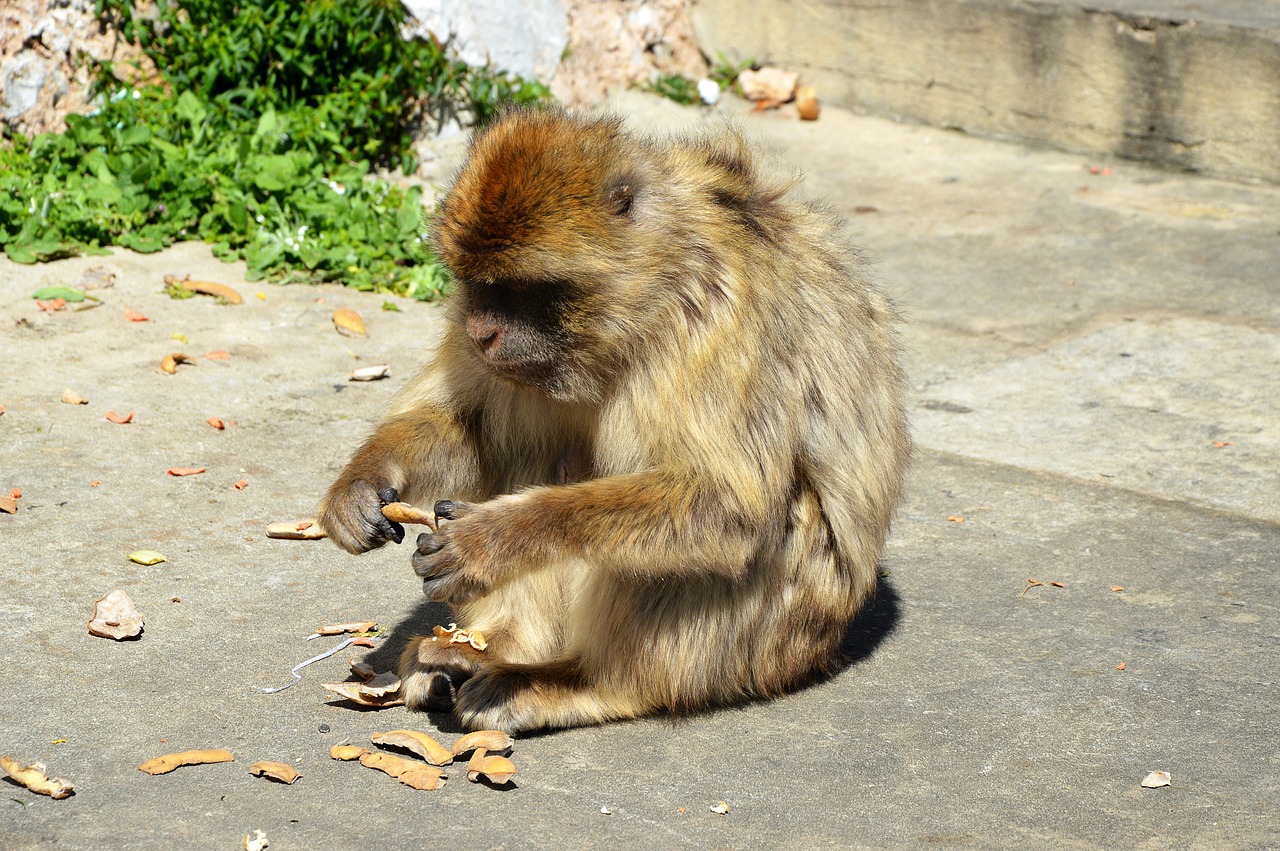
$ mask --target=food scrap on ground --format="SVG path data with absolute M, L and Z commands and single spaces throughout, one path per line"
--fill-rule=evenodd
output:
M 494 784 L 501 785 L 510 782 L 517 772 L 516 766 L 509 758 L 502 756 L 489 756 L 483 748 L 476 748 L 472 757 L 468 763 L 467 770 L 468 781 L 477 782 L 484 777 Z
M 203 749 L 168 754 L 148 760 L 139 766 L 139 770 L 149 774 L 156 775 L 172 772 L 178 767 L 186 765 L 209 764 L 228 762 L 234 760 L 234 755 L 229 751 L 218 749 Z
M 11 778 L 33 792 L 57 799 L 67 798 L 74 793 L 74 786 L 63 778 L 47 777 L 46 766 L 38 761 L 24 766 L 8 755 L 2 755 L 0 759 L 0 768 Z
M 146 315 L 140 312 L 132 310 L 126 310 L 122 313 L 126 319 L 131 322 L 146 322 L 150 320 Z
M 336 760 L 347 761 L 356 760 L 371 752 L 366 748 L 348 744 L 339 744 L 330 748 L 330 757 Z
M 11 514 L 16 514 L 17 508 L 17 499 L 11 496 L 0 496 L 0 512 Z
M 285 784 L 291 784 L 304 775 L 291 765 L 280 762 L 263 760 L 253 763 L 248 770 L 253 776 L 263 776 Z
M 212 282 L 192 280 L 187 276 L 180 277 L 173 275 L 165 275 L 163 279 L 168 288 L 174 293 L 178 295 L 197 293 L 212 296 L 223 302 L 230 304 L 243 304 L 243 298 L 238 291 L 227 285 Z
M 195 365 L 196 361 L 185 353 L 168 353 L 163 359 L 160 366 L 160 370 L 165 373 L 172 375 L 176 373 L 177 366 L 180 364 L 188 364 Z
M 233 483 L 233 488 L 237 490 L 242 490 L 248 487 L 249 483 L 247 480 L 241 479 Z
M 434 790 L 442 787 L 448 777 L 441 769 L 392 754 L 379 752 L 362 755 L 358 758 L 362 765 L 381 771 L 395 778 L 400 782 L 418 790 Z
M 220 350 L 218 351 L 210 351 L 205 354 L 206 359 L 213 360 L 230 360 L 232 356 L 230 352 Z
M 455 757 L 477 749 L 483 749 L 490 753 L 509 752 L 513 747 L 514 741 L 509 734 L 499 730 L 482 730 L 465 734 L 456 741 L 451 749 L 451 753 Z
M 61 397 L 63 403 L 75 405 L 85 405 L 90 401 L 76 393 L 69 388 L 63 390 L 64 391 Z
M 91 635 L 121 640 L 138 636 L 143 630 L 144 623 L 142 615 L 135 607 L 128 595 L 122 589 L 113 589 L 104 597 L 96 601 L 93 616 L 87 624 L 88 630 Z
M 436 766 L 443 766 L 453 763 L 453 752 L 426 733 L 403 729 L 382 733 L 376 732 L 371 735 L 372 742 L 380 745 L 403 748 L 417 754 L 429 763 Z
M 304 520 L 291 522 L 274 522 L 268 525 L 266 531 L 266 536 L 270 538 L 296 540 L 313 540 L 326 537 L 326 534 L 313 517 Z
M 129 560 L 139 564 L 149 566 L 164 562 L 167 559 L 161 553 L 151 550 L 138 550 L 128 555 Z
M 386 363 L 358 368 L 351 373 L 349 377 L 349 381 L 373 381 L 380 380 L 387 377 L 389 367 Z
M 243 841 L 243 846 L 246 851 L 264 851 L 269 845 L 269 841 L 266 834 L 261 829 L 256 829 L 252 835 L 245 835 Z
M 218 430 L 224 430 L 226 426 L 224 421 L 220 418 L 216 417 L 209 417 L 206 421 L 207 424 Z
M 404 705 L 405 699 L 400 690 L 402 685 L 395 674 L 388 672 L 379 677 L 395 677 L 394 685 L 388 680 L 379 681 L 378 676 L 366 682 L 321 683 L 323 688 L 359 705 L 377 707 L 384 707 Z
M 205 467 L 174 467 L 167 470 L 168 475 L 176 477 L 183 477 L 201 474 L 207 471 Z
M 374 631 L 378 625 L 376 621 L 362 621 L 360 622 L 346 622 L 323 625 L 315 630 L 312 636 L 327 636 L 351 633 L 364 633 Z
M 748 69 L 741 72 L 737 80 L 745 96 L 756 103 L 757 109 L 771 108 L 790 101 L 795 95 L 798 79 L 798 73 L 770 67 L 765 67 L 757 70 Z
M 367 337 L 367 332 L 362 319 L 356 311 L 348 308 L 339 308 L 332 314 L 332 321 L 337 331 L 345 336 Z
M 1168 772 L 1156 770 L 1148 773 L 1141 781 L 1141 786 L 1145 788 L 1157 788 L 1171 785 L 1171 776 Z
M 125 415 L 120 415 L 113 411 L 108 411 L 105 416 L 108 421 L 117 424 L 127 424 L 133 421 L 134 412 L 130 412 Z

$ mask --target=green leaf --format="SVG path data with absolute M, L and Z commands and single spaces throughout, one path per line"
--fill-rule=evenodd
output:
M 158 238 L 146 236 L 133 232 L 129 232 L 121 235 L 117 240 L 119 245 L 141 253 L 153 253 L 162 250 L 165 246 L 164 241 Z
M 77 303 L 86 300 L 86 294 L 82 291 L 70 287 L 62 286 L 51 286 L 42 288 L 32 294 L 32 299 L 43 300 L 48 300 L 61 298 L 68 302 Z
M 85 187 L 83 191 L 84 197 L 90 200 L 108 204 L 116 203 L 124 196 L 116 182 L 108 182 L 100 180 Z
M 287 188 L 297 175 L 297 169 L 293 157 L 286 155 L 264 156 L 258 163 L 258 171 L 253 180 L 257 186 L 268 191 L 279 191 Z
M 120 139 L 120 143 L 125 146 L 136 146 L 143 145 L 151 141 L 152 136 L 152 132 L 150 127 L 144 124 L 136 124 L 126 128 L 121 135 Z

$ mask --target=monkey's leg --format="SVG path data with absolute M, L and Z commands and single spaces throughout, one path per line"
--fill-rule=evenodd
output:
M 451 711 L 460 686 L 492 658 L 500 658 L 487 647 L 485 651 L 479 651 L 467 644 L 442 641 L 434 634 L 413 637 L 401 654 L 398 670 L 407 705 L 411 709 L 421 711 Z
M 552 662 L 531 664 L 493 664 L 475 672 L 458 691 L 454 712 L 464 727 L 471 729 L 499 729 L 510 733 L 524 730 L 597 724 L 612 719 L 632 717 L 651 711 L 653 706 L 628 694 L 597 686 L 584 679 L 578 664 L 570 659 Z

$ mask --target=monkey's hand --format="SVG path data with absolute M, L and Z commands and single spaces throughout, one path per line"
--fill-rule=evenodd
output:
M 399 501 L 399 495 L 395 487 L 385 487 L 379 490 L 365 480 L 356 480 L 348 484 L 336 483 L 327 494 L 319 510 L 318 519 L 322 527 L 333 541 L 346 551 L 357 554 L 382 546 L 386 541 L 402 542 L 405 534 L 402 526 L 387 519 L 381 512 L 382 505 Z
M 492 589 L 498 569 L 486 540 L 483 511 L 467 503 L 443 500 L 434 504 L 437 519 L 448 521 L 438 524 L 437 531 L 419 534 L 412 562 L 415 573 L 423 579 L 423 590 L 428 599 L 458 605 L 485 595 Z

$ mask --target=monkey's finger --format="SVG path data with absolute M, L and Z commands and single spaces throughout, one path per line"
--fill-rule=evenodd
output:
M 388 539 L 394 541 L 397 545 L 403 542 L 405 535 L 404 527 L 400 524 L 386 519 L 378 524 L 379 531 Z
M 401 501 L 398 491 L 395 487 L 387 486 L 378 491 L 378 496 L 383 504 L 389 504 Z
M 428 532 L 424 532 L 419 535 L 416 540 L 417 554 L 426 556 L 434 554 L 440 551 L 444 545 L 444 541 L 432 533 Z
M 460 519 L 472 510 L 472 505 L 468 503 L 464 502 L 449 500 L 439 500 L 434 505 L 434 511 L 437 519 L 456 520 Z

